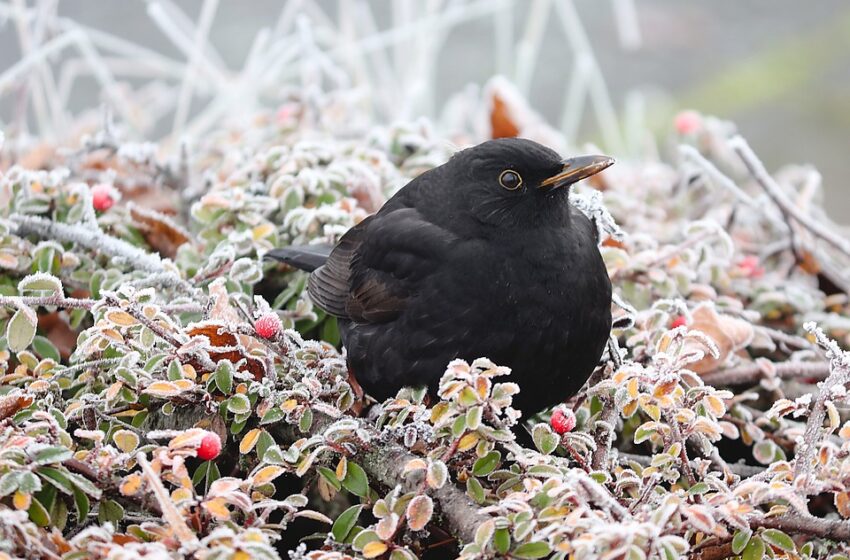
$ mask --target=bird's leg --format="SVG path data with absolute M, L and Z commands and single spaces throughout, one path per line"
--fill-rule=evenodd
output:
M 349 365 L 347 371 L 348 374 L 347 381 L 351 387 L 355 397 L 354 403 L 350 409 L 354 416 L 359 417 L 363 410 L 365 403 L 365 398 L 363 389 L 357 381 L 353 371 Z

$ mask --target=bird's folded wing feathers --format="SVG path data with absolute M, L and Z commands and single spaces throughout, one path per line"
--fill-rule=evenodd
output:
M 358 322 L 375 323 L 391 321 L 403 311 L 410 297 L 416 293 L 416 286 L 438 266 L 440 257 L 455 238 L 452 233 L 427 221 L 414 208 L 401 208 L 386 212 L 381 212 L 365 220 L 344 235 L 325 265 L 312 273 L 308 287 L 311 299 L 330 314 Z

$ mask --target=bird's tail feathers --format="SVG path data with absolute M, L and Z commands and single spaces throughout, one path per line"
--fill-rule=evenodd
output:
M 311 272 L 325 264 L 333 248 L 331 245 L 319 244 L 314 245 L 292 246 L 273 249 L 265 254 L 264 258 L 276 260 L 305 271 Z

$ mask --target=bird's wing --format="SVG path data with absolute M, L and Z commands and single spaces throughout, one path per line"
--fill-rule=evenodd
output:
M 349 282 L 351 271 L 350 267 L 354 253 L 362 243 L 366 229 L 374 216 L 369 216 L 344 234 L 338 243 L 331 252 L 324 265 L 312 272 L 308 281 L 308 292 L 313 302 L 328 313 L 341 318 L 349 318 L 346 306 L 349 295 Z
M 332 253 L 326 264 L 311 275 L 309 286 L 310 294 L 314 301 L 331 314 L 361 323 L 380 323 L 393 320 L 404 310 L 409 300 L 416 292 L 417 284 L 433 271 L 454 239 L 454 235 L 442 228 L 427 221 L 413 208 L 403 207 L 379 213 L 365 220 L 346 234 Z

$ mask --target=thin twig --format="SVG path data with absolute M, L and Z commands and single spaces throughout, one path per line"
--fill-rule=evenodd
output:
M 705 384 L 714 386 L 743 385 L 755 383 L 766 376 L 763 369 L 758 363 L 754 362 L 727 369 L 704 374 L 700 376 Z M 775 371 L 776 376 L 782 379 L 809 378 L 820 380 L 824 379 L 828 376 L 830 371 L 828 362 L 784 362 L 771 364 Z
M 850 242 L 845 238 L 826 228 L 814 221 L 807 215 L 801 212 L 795 204 L 789 200 L 783 190 L 768 172 L 761 161 L 756 155 L 742 136 L 736 136 L 729 140 L 729 146 L 736 152 L 756 181 L 764 190 L 781 212 L 794 220 L 814 235 L 820 238 L 850 258 Z

